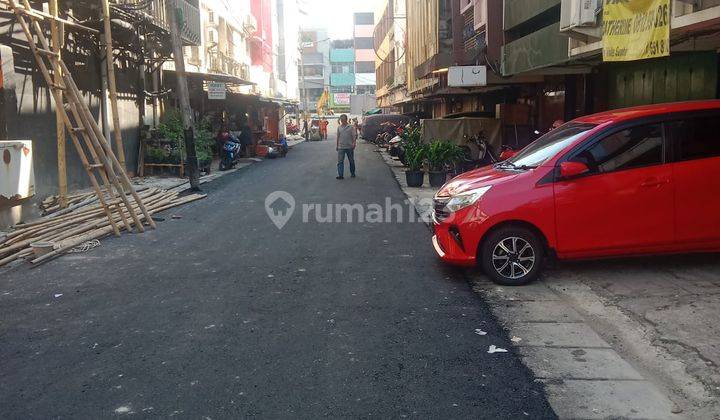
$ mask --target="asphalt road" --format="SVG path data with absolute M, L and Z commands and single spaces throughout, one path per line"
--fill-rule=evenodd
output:
M 398 223 L 318 223 L 312 214 L 303 223 L 302 204 L 341 204 L 402 203 L 405 197 L 372 146 L 361 143 L 357 149 L 358 178 L 336 181 L 334 140 L 298 145 L 287 158 L 262 162 L 227 176 L 206 187 L 209 198 L 166 213 L 157 231 L 104 240 L 102 247 L 85 254 L 69 255 L 33 270 L 23 267 L 0 273 L 0 418 L 106 418 L 115 416 L 201 418 L 399 418 L 554 418 L 540 385 L 513 352 L 488 354 L 489 345 L 510 349 L 511 343 L 480 297 L 474 294 L 461 272 L 442 266 L 434 256 L 427 227 L 420 223 Z M 281 231 L 271 222 L 265 210 L 265 196 L 278 189 L 291 193 L 296 201 L 295 214 Z

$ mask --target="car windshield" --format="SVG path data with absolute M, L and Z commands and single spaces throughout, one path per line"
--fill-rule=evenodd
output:
M 542 136 L 519 152 L 518 154 L 499 165 L 503 166 L 507 166 L 519 168 L 533 168 L 539 166 L 554 156 L 581 136 L 597 126 L 593 124 L 583 123 L 568 123 Z

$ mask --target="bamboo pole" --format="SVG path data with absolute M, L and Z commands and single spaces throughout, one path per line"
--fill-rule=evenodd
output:
M 113 46 L 109 0 L 101 0 L 102 4 L 104 25 L 104 36 L 106 47 L 106 59 L 108 84 L 113 124 L 114 137 L 118 160 L 123 170 L 127 170 L 121 129 L 119 116 L 117 88 L 114 66 L 114 61 Z
M 57 156 L 58 165 L 58 176 L 59 206 L 65 209 L 68 205 L 68 200 L 67 195 L 68 191 L 66 161 L 66 147 L 65 126 L 63 118 L 58 109 L 56 109 Z M 49 0 L 49 10 L 54 19 L 51 20 L 51 36 L 52 50 L 57 56 L 61 60 L 62 39 L 61 41 L 61 23 L 56 19 L 59 17 L 58 4 L 58 0 Z M 56 71 L 54 75 L 54 79 L 56 86 L 62 86 L 62 74 Z M 59 98 L 64 97 L 61 89 L 55 89 Z M 56 108 L 62 106 L 62 102 L 56 104 Z

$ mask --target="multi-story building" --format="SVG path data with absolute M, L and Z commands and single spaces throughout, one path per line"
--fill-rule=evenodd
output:
M 355 13 L 353 17 L 353 39 L 355 58 L 355 94 L 374 94 L 376 89 L 375 68 L 374 30 L 375 26 L 374 21 L 374 12 L 367 13 Z
M 406 27 L 405 15 L 406 11 L 405 0 L 388 0 L 377 13 L 376 25 L 374 34 L 376 49 L 376 97 L 379 107 L 387 111 L 398 111 L 401 105 L 407 98 L 405 57 Z
M 301 55 L 301 68 L 299 72 L 300 96 L 300 109 L 309 111 L 314 110 L 318 101 L 326 87 L 330 87 L 330 80 L 331 70 L 329 57 L 330 51 L 330 45 L 327 30 L 323 29 L 305 29 L 300 32 Z
M 275 96 L 295 101 L 299 99 L 299 74 L 298 69 L 300 57 L 298 49 L 299 23 L 298 17 L 299 11 L 297 0 L 275 0 L 277 25 L 277 41 L 275 67 L 274 73 L 277 79 Z
M 350 109 L 350 96 L 356 90 L 355 57 L 355 52 L 353 40 L 334 40 L 331 42 L 330 57 L 330 64 L 331 70 L 329 92 L 329 104 L 330 108 L 336 111 L 346 111 Z
M 257 24 L 254 18 L 250 13 L 249 0 L 234 2 L 231 10 L 224 2 L 217 0 L 202 0 L 200 5 L 201 23 L 202 30 L 200 40 L 201 45 L 186 47 L 185 52 L 186 70 L 199 74 L 213 74 L 237 77 L 238 84 L 251 79 L 250 70 L 251 61 L 248 52 L 250 45 L 250 34 L 256 30 Z

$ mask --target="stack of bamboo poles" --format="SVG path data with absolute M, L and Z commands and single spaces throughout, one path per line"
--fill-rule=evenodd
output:
M 66 195 L 67 205 L 65 208 L 62 204 L 60 196 L 52 196 L 47 198 L 40 203 L 39 207 L 43 215 L 49 215 L 61 210 L 68 209 L 72 210 L 74 208 L 83 206 L 87 204 L 91 201 L 97 201 L 97 197 L 95 193 L 91 192 L 86 193 L 81 193 Z
M 67 209 L 55 212 L 36 221 L 17 225 L 4 236 L 0 233 L 0 267 L 19 259 L 28 259 L 34 264 L 46 262 L 87 242 L 103 238 L 114 233 L 113 226 L 101 204 L 97 200 L 97 196 L 92 194 Z M 137 192 L 150 215 L 207 197 L 201 193 L 179 197 L 180 187 L 164 191 L 153 187 Z M 123 218 L 128 218 L 130 213 L 127 208 L 121 206 L 122 214 L 112 212 L 113 223 L 125 232 L 128 228 L 120 222 Z M 36 255 L 32 244 L 49 243 L 54 247 L 52 251 L 43 255 Z M 139 217 L 142 223 L 149 223 L 141 213 Z M 133 210 L 138 211 L 137 204 Z

